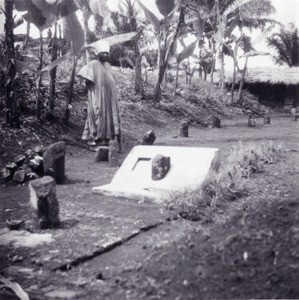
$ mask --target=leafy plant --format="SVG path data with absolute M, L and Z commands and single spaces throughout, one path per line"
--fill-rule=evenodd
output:
M 219 152 L 213 163 L 209 174 L 206 179 L 198 189 L 175 193 L 171 196 L 167 205 L 169 208 L 176 209 L 182 217 L 195 221 L 209 222 L 214 218 L 218 208 L 223 206 L 226 202 L 235 201 L 242 197 L 246 196 L 249 192 L 248 187 L 248 181 L 253 174 L 263 172 L 265 168 L 265 164 L 271 164 L 276 162 L 283 157 L 284 153 L 281 146 L 270 141 L 258 145 L 254 144 L 244 144 L 240 142 L 232 147 L 227 153 Z

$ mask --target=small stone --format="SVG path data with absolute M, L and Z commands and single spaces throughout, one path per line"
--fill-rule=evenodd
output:
M 253 121 L 251 117 L 249 117 L 248 122 L 248 127 L 256 127 L 256 122 L 254 120 Z
M 271 120 L 270 116 L 264 116 L 264 124 L 266 125 L 267 124 L 271 124 Z
M 119 146 L 117 141 L 115 140 L 111 140 L 109 143 L 109 151 L 108 160 L 111 167 L 117 167 L 119 164 Z
M 95 158 L 95 162 L 104 161 L 108 161 L 109 153 L 109 147 L 105 146 L 100 146 L 96 149 Z
M 53 178 L 49 176 L 44 177 L 39 179 L 32 180 L 29 184 L 30 196 L 30 202 L 31 206 L 35 212 L 37 219 L 38 228 L 42 229 L 51 228 L 59 226 L 60 222 L 59 215 L 59 205 L 58 201 L 56 197 L 56 187 L 55 182 Z
M 3 167 L 0 171 L 0 182 L 1 184 L 6 182 L 10 180 L 11 178 L 12 180 L 13 174 L 11 171 L 4 167 L 4 169 Z
M 26 173 L 25 170 L 19 170 L 15 172 L 13 178 L 14 181 L 19 183 L 23 183 L 25 180 Z
M 22 155 L 18 155 L 14 158 L 14 162 L 19 166 L 23 164 L 26 160 L 26 156 L 21 154 Z
M 5 166 L 6 168 L 7 169 L 13 172 L 17 170 L 18 167 L 16 163 L 15 162 L 11 162 L 13 163 L 10 163 Z
M 34 155 L 34 151 L 31 149 L 29 149 L 25 151 L 25 155 L 29 158 L 33 156 Z
M 221 128 L 221 121 L 218 117 L 214 116 L 212 117 L 213 127 L 216 128 Z
M 34 148 L 34 152 L 41 156 L 43 155 L 43 148 L 41 146 L 37 146 Z
M 44 153 L 43 158 L 43 167 L 44 175 L 47 175 L 52 176 L 57 184 L 61 184 L 64 183 L 65 179 L 65 155 L 66 151 L 65 146 L 65 142 L 57 142 L 57 143 L 50 145 Z
M 153 145 L 153 143 L 154 143 L 156 139 L 156 134 L 155 136 L 154 130 L 149 130 L 143 137 L 142 141 L 142 145 Z
M 188 132 L 189 128 L 189 122 L 187 121 L 183 121 L 183 123 L 182 121 L 180 125 L 179 136 L 182 137 L 187 137 L 189 136 Z

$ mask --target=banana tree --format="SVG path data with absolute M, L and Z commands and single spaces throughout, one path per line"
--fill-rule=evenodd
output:
M 140 0 L 137 0 L 138 3 L 143 10 L 145 15 L 147 19 L 153 26 L 158 43 L 158 67 L 159 65 L 158 78 L 154 90 L 154 101 L 158 103 L 161 99 L 162 88 L 162 84 L 164 77 L 168 64 L 170 58 L 174 53 L 174 47 L 175 43 L 178 38 L 183 24 L 184 24 L 185 6 L 180 4 L 173 0 L 156 0 L 156 4 L 159 11 L 163 17 L 162 21 L 159 20 L 155 14 L 154 14 L 141 3 Z M 171 23 L 175 23 L 173 33 L 170 32 L 172 28 Z M 178 16 L 176 19 L 174 12 L 178 10 Z
M 176 69 L 175 86 L 174 90 L 174 94 L 175 96 L 176 92 L 178 85 L 178 78 L 179 70 L 181 62 L 190 57 L 193 53 L 196 47 L 197 41 L 193 42 L 187 46 L 185 46 L 183 50 L 177 55 L 176 60 L 177 64 Z M 181 44 L 183 45 L 182 42 Z

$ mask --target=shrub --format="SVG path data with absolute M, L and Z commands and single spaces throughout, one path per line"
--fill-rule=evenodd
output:
M 253 174 L 263 172 L 265 164 L 273 163 L 277 161 L 282 157 L 283 153 L 281 146 L 277 145 L 270 141 L 258 145 L 254 144 L 244 144 L 240 142 L 232 147 L 228 152 L 224 154 L 220 151 L 218 156 L 215 158 L 208 176 L 199 188 L 195 190 L 186 190 L 182 192 L 173 193 L 170 198 L 167 207 L 178 210 L 180 216 L 187 219 L 195 221 L 209 222 L 213 220 L 218 209 L 223 206 L 226 202 L 238 200 L 248 194 L 248 181 Z

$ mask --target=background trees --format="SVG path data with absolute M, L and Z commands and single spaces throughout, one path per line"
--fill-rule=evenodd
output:
M 290 67 L 299 66 L 299 39 L 298 30 L 294 24 L 291 23 L 287 25 L 281 25 L 279 31 L 267 39 L 267 42 L 269 46 L 275 49 L 276 53 L 274 56 L 275 62 L 280 65 L 286 64 Z

